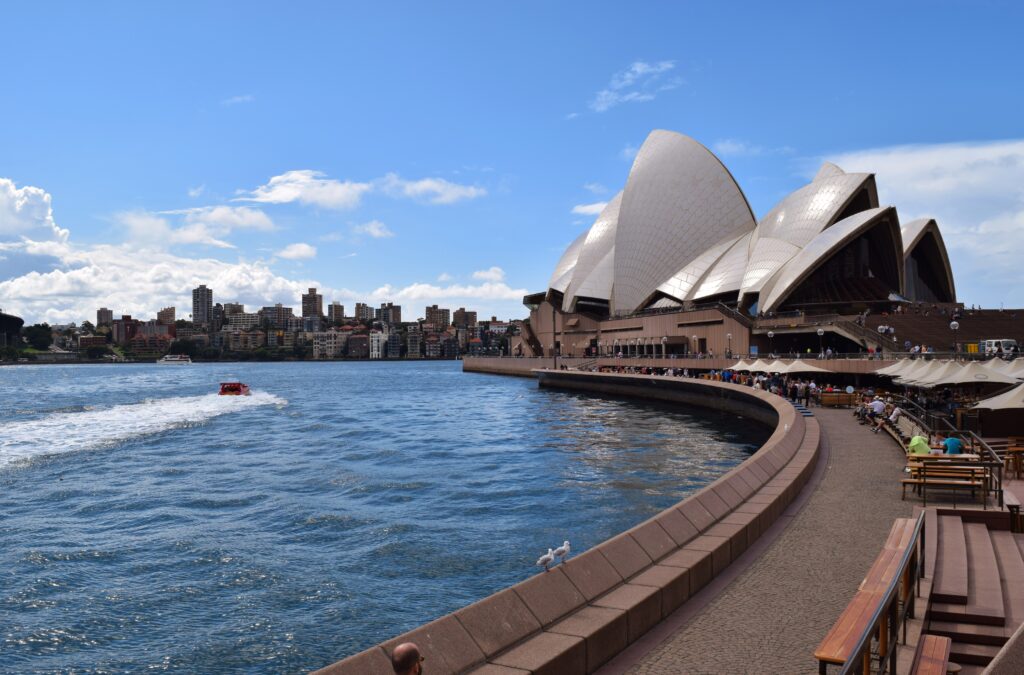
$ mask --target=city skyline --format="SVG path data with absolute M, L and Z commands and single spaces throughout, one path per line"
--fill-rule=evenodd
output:
M 654 128 L 683 132 L 725 160 L 759 219 L 783 196 L 808 181 L 823 160 L 878 175 L 881 203 L 900 205 L 901 222 L 932 216 L 942 223 L 961 301 L 969 305 L 1024 307 L 1024 291 L 1016 281 L 1022 256 L 1015 242 L 1024 228 L 1024 137 L 1019 116 L 1024 93 L 1010 86 L 1023 61 L 1013 33 L 1023 10 L 1006 2 L 977 7 L 867 4 L 856 17 L 830 6 L 782 17 L 770 7 L 746 5 L 741 23 L 730 8 L 570 5 L 557 8 L 345 8 L 308 4 L 309 12 L 284 14 L 257 3 L 242 17 L 226 8 L 183 5 L 173 12 L 124 4 L 52 11 L 29 6 L 6 10 L 9 35 L 0 52 L 19 71 L 34 73 L 0 114 L 0 306 L 32 322 L 81 320 L 101 305 L 132 315 L 155 315 L 161 307 L 190 305 L 189 290 L 202 282 L 247 305 L 293 302 L 311 285 L 340 303 L 475 306 L 482 316 L 526 317 L 522 296 L 542 287 L 559 256 L 625 183 L 635 151 Z M 40 52 L 28 27 L 44 23 L 57 48 Z M 962 46 L 954 52 L 920 49 L 917 35 Z M 180 48 L 192 41 L 209 45 L 205 52 Z M 820 58 L 822 53 L 857 54 L 856 58 Z M 288 53 L 298 72 L 274 56 Z

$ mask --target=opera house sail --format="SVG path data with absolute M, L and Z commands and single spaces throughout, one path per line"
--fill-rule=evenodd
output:
M 654 130 L 641 146 L 622 190 L 606 206 L 589 229 L 579 235 L 560 258 L 546 290 L 524 298 L 532 317 L 518 349 L 537 355 L 546 354 L 566 337 L 555 334 L 556 322 L 578 345 L 581 340 L 596 347 L 602 334 L 619 330 L 601 323 L 657 313 L 690 311 L 710 305 L 729 309 L 740 322 L 792 311 L 853 315 L 914 301 L 956 303 L 953 277 L 943 239 L 935 219 L 916 220 L 901 226 L 895 206 L 880 204 L 873 173 L 849 173 L 826 161 L 811 182 L 788 195 L 758 221 L 739 185 L 722 162 L 711 151 L 692 138 L 670 131 Z M 666 333 L 663 341 L 680 338 Z

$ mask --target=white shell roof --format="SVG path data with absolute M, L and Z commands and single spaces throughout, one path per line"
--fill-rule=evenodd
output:
M 764 311 L 773 311 L 810 273 L 851 240 L 870 229 L 882 218 L 888 216 L 893 224 L 897 224 L 895 210 L 891 207 L 881 207 L 857 213 L 842 220 L 822 232 L 797 253 L 773 281 L 770 289 L 766 289 L 767 297 L 761 299 L 760 308 Z
M 741 295 L 766 292 L 765 283 L 800 249 L 833 223 L 847 204 L 872 178 L 871 174 L 847 174 L 834 165 L 825 162 L 813 182 L 793 192 L 777 204 L 760 222 L 751 244 L 748 268 L 741 287 Z
M 930 233 L 934 235 L 944 267 L 944 273 L 952 295 L 956 299 L 954 279 L 946 247 L 936 221 L 930 218 L 921 218 L 909 222 L 902 226 L 901 231 L 903 242 L 903 254 L 904 260 L 910 255 L 926 234 Z
M 686 300 L 690 298 L 696 286 L 709 270 L 736 242 L 740 238 L 736 238 L 716 245 L 701 254 L 669 279 L 658 287 L 659 291 L 678 300 Z M 740 237 L 748 237 L 749 233 Z
M 691 138 L 673 132 L 655 130 L 648 137 L 636 157 L 623 195 L 615 244 L 613 311 L 630 311 L 640 308 L 658 286 L 700 255 L 717 244 L 733 239 L 754 229 L 755 221 L 746 198 L 727 170 L 711 152 Z
M 704 276 L 699 285 L 691 295 L 692 299 L 696 300 L 728 292 L 739 291 L 748 263 L 748 251 L 749 243 L 752 233 L 748 233 L 738 239 Z
M 563 309 L 570 312 L 576 297 L 589 297 L 610 300 L 613 282 L 614 243 L 618 224 L 620 208 L 623 192 L 619 192 L 605 207 L 588 232 L 582 247 L 579 252 L 572 278 L 565 293 Z
M 584 232 L 573 241 L 560 258 L 553 273 L 548 285 L 549 288 L 560 292 L 564 292 L 568 286 L 580 251 L 587 236 L 588 232 Z

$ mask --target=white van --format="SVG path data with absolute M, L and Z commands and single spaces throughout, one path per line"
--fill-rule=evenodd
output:
M 1001 354 L 1006 354 L 1017 347 L 1017 341 L 1013 339 L 987 339 L 982 342 L 983 349 L 985 355 L 992 355 L 1001 349 Z

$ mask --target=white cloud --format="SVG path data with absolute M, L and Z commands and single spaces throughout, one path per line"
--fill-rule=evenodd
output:
M 284 249 L 278 251 L 276 255 L 279 257 L 291 260 L 310 259 L 315 257 L 317 253 L 317 248 L 306 243 L 299 242 L 287 245 Z
M 477 285 L 469 285 L 453 284 L 445 286 L 423 283 L 414 283 L 401 288 L 396 288 L 390 285 L 380 287 L 371 293 L 371 299 L 376 300 L 389 299 L 403 301 L 421 301 L 427 304 L 444 300 L 505 300 L 520 301 L 527 293 L 527 289 L 513 289 L 503 282 L 487 282 Z
M 607 188 L 603 185 L 595 182 L 585 183 L 583 186 L 584 189 L 596 195 L 603 194 L 607 192 Z
M 245 94 L 243 95 L 236 95 L 222 99 L 221 104 L 225 106 L 232 106 L 240 104 L 251 103 L 256 100 L 255 96 L 251 94 Z
M 140 210 L 121 212 L 114 214 L 115 221 L 126 229 L 129 240 L 135 244 L 158 248 L 167 248 L 174 245 L 204 245 L 222 248 L 235 248 L 232 244 L 222 239 L 238 229 L 268 231 L 275 229 L 272 220 L 262 211 L 248 207 L 210 206 L 156 213 Z
M 596 203 L 576 205 L 572 208 L 571 213 L 579 215 L 591 215 L 595 216 L 600 214 L 607 205 L 608 202 L 596 202 Z
M 23 236 L 36 239 L 43 238 L 66 241 L 69 230 L 58 228 L 53 217 L 51 196 L 43 189 L 31 186 L 17 188 L 12 180 L 0 177 L 0 240 L 7 236 Z
M 441 178 L 426 178 L 415 180 L 405 180 L 396 174 L 392 173 L 377 181 L 384 192 L 392 196 L 422 199 L 434 204 L 451 204 L 459 201 L 481 197 L 487 194 L 484 188 L 473 186 L 456 184 Z
M 474 279 L 493 282 L 500 282 L 504 280 L 505 274 L 504 270 L 501 267 L 493 266 L 488 269 L 484 270 L 475 271 L 472 276 Z
M 572 112 L 565 115 L 564 119 L 567 120 L 571 120 L 577 118 L 580 114 L 576 112 Z
M 631 102 L 641 102 L 653 100 L 659 92 L 676 88 L 683 83 L 680 78 L 664 79 L 664 75 L 675 68 L 675 61 L 661 61 L 653 64 L 642 61 L 635 61 L 626 70 L 614 75 L 606 88 L 599 91 L 589 105 L 590 109 L 599 113 L 621 104 Z
M 875 172 L 881 203 L 896 205 L 902 223 L 921 217 L 936 217 L 951 259 L 959 300 L 968 304 L 1024 306 L 1024 289 L 1019 282 L 1021 269 L 1024 265 L 1024 249 L 1019 245 L 1024 236 L 1024 140 L 897 146 L 841 153 L 826 158 L 847 171 Z
M 639 150 L 639 146 L 631 144 L 626 144 L 619 153 L 621 158 L 627 161 L 632 162 L 635 158 Z
M 389 229 L 383 222 L 377 220 L 373 220 L 366 223 L 353 227 L 353 232 L 357 234 L 364 234 L 374 238 L 389 238 L 395 236 L 394 232 Z
M 450 274 L 446 273 L 441 273 L 437 278 L 437 282 L 447 282 L 452 280 L 454 278 Z
M 190 188 L 187 191 L 188 196 L 191 198 L 197 198 L 204 193 L 206 188 L 205 184 L 196 187 Z
M 241 191 L 234 201 L 246 201 L 279 204 L 295 202 L 332 209 L 351 209 L 357 207 L 364 195 L 377 190 L 392 197 L 419 199 L 434 204 L 450 204 L 487 195 L 487 190 L 481 187 L 454 183 L 441 178 L 431 177 L 414 180 L 404 179 L 394 172 L 370 182 L 341 181 L 326 177 L 324 173 L 312 170 L 292 170 L 271 178 L 267 183 L 250 192 Z
M 325 178 L 322 172 L 310 170 L 293 170 L 273 177 L 265 184 L 248 193 L 244 193 L 234 201 L 246 201 L 277 204 L 296 202 L 304 204 L 334 209 L 350 209 L 358 206 L 363 195 L 372 189 L 371 184 Z
M 713 149 L 716 154 L 720 156 L 753 156 L 787 154 L 791 154 L 795 151 L 790 146 L 783 146 L 771 148 L 746 142 L 741 140 L 733 139 L 723 139 L 713 144 Z

